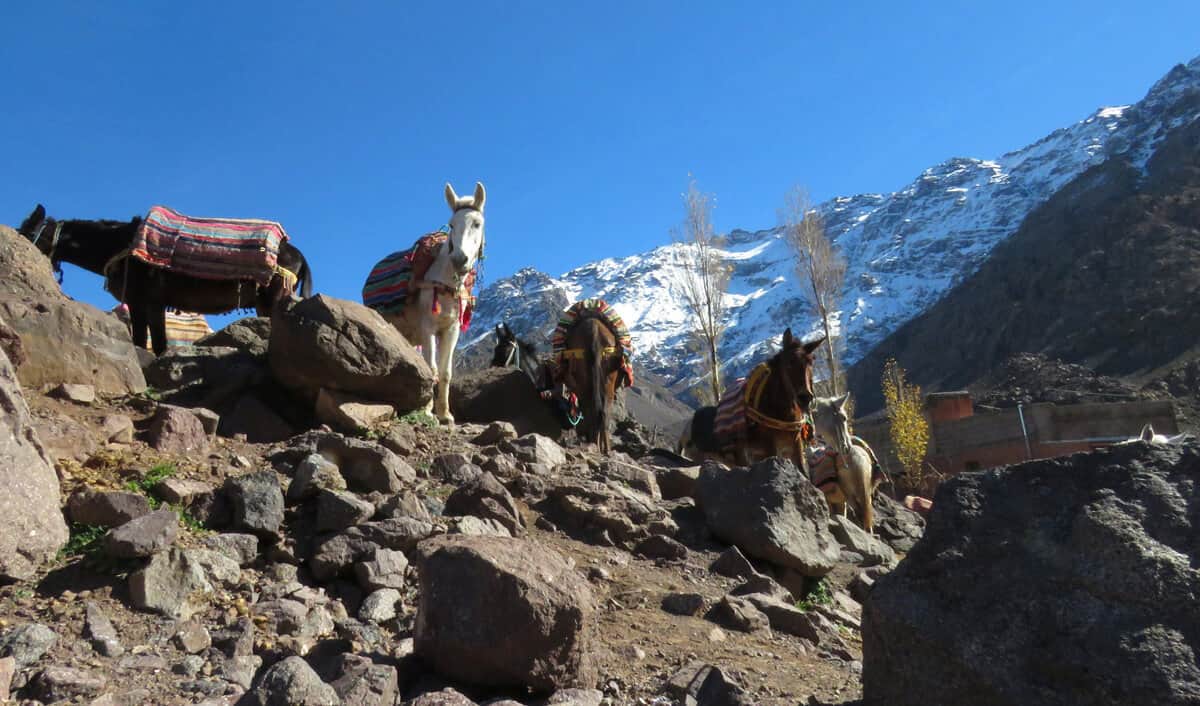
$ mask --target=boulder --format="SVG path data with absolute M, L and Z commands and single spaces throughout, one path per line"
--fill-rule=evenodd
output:
M 567 687 L 592 688 L 599 677 L 592 651 L 595 647 L 595 601 L 587 582 L 563 557 L 544 547 L 516 539 L 485 537 L 447 536 L 427 540 L 418 546 L 419 602 L 414 632 L 416 653 L 447 677 L 481 685 L 528 687 L 544 693 Z
M 748 555 L 764 559 L 782 567 L 794 569 L 806 576 L 820 577 L 830 572 L 840 557 L 839 545 L 828 529 L 829 513 L 824 496 L 790 461 L 779 457 L 771 457 L 746 468 L 729 469 L 711 462 L 703 465 L 697 487 L 697 500 L 704 512 L 708 526 L 715 536 L 738 547 Z
M 679 530 L 669 512 L 647 496 L 616 482 L 602 483 L 570 479 L 566 479 L 545 489 L 550 501 L 550 508 L 564 523 L 584 533 L 606 535 L 610 541 L 630 546 L 654 533 L 670 537 Z
M 89 305 L 69 299 L 62 292 L 51 269 L 49 261 L 33 244 L 10 228 L 0 225 L 0 317 L 19 338 L 24 359 L 17 372 L 22 384 L 35 389 L 66 382 L 91 384 L 98 393 L 114 395 L 141 393 L 146 387 L 146 383 L 127 329 L 118 319 Z
M 203 541 L 206 547 L 235 561 L 240 566 L 246 566 L 253 563 L 257 559 L 259 542 L 257 537 L 251 534 L 224 533 L 207 536 Z
M 515 368 L 492 367 L 456 375 L 451 381 L 450 404 L 459 423 L 489 423 L 498 421 L 511 423 L 518 435 L 536 433 L 555 440 L 562 435 L 562 426 L 554 410 L 541 398 L 528 376 L 522 371 Z
M 233 322 L 225 327 L 206 336 L 196 341 L 194 345 L 198 347 L 224 347 L 237 349 L 259 357 L 265 357 L 267 353 L 271 327 L 269 317 L 248 317 Z
M 94 695 L 106 687 L 107 681 L 104 676 L 82 670 L 66 667 L 54 666 L 45 668 L 34 677 L 27 690 L 31 695 L 45 702 L 58 702 L 74 698 Z
M 894 571 L 877 579 L 862 612 L 864 700 L 872 703 L 937 705 L 969 703 L 984 706 L 1028 704 L 1194 704 L 1200 696 L 1200 613 L 1195 609 L 1196 588 L 1200 583 L 1200 515 L 1200 444 L 1193 442 L 1176 445 L 1132 444 L 954 477 L 940 484 L 924 536 Z
M 519 434 L 511 423 L 502 421 L 497 421 L 489 423 L 488 426 L 471 440 L 474 445 L 486 446 L 517 438 Z
M 108 414 L 103 417 L 100 428 L 104 440 L 112 443 L 129 444 L 133 442 L 135 429 L 133 421 L 127 414 Z
M 661 535 L 651 535 L 638 542 L 633 551 L 640 556 L 651 559 L 659 559 L 676 561 L 686 559 L 688 552 L 687 547 L 674 539 Z
M 395 417 L 395 409 L 389 404 L 372 402 L 357 396 L 321 387 L 316 397 L 314 413 L 317 420 L 337 430 L 349 433 L 354 433 L 361 429 L 371 429 Z
M 435 375 L 415 348 L 377 312 L 358 303 L 318 295 L 279 309 L 272 318 L 268 357 L 271 371 L 283 385 L 302 391 L 313 399 L 322 388 L 343 392 L 392 405 L 402 413 L 422 408 L 432 399 Z
M 0 422 L 0 485 L 4 490 L 0 495 L 0 579 L 23 580 L 31 578 L 41 563 L 53 557 L 68 539 L 68 529 L 60 507 L 60 492 L 58 478 L 52 461 L 33 428 L 33 419 L 22 393 L 16 374 L 6 354 L 0 354 L 0 409 L 5 410 Z M 6 248 L 0 246 L 0 265 Z
M 397 614 L 396 607 L 402 597 L 399 591 L 393 588 L 381 588 L 374 591 L 364 599 L 357 616 L 361 621 L 372 623 L 381 623 L 395 618 Z
M 404 576 L 408 566 L 408 562 L 404 553 L 400 551 L 387 549 L 377 549 L 370 560 L 358 563 L 355 567 L 355 572 L 361 587 L 366 590 L 372 591 L 384 588 L 391 588 L 398 589 L 404 587 Z
M 365 523 L 355 526 L 322 541 L 315 547 L 309 561 L 309 568 L 314 578 L 323 582 L 328 581 L 340 574 L 348 572 L 355 563 L 371 559 L 380 548 L 408 552 L 414 549 L 420 541 L 432 535 L 435 530 L 431 523 L 408 518 L 395 518 L 374 522 Z
M 497 521 L 507 529 L 512 536 L 520 536 L 524 522 L 517 504 L 505 487 L 489 473 L 482 473 L 473 480 L 456 490 L 446 499 L 443 514 L 447 516 L 463 516 L 468 515 Z
M 331 684 L 345 706 L 393 706 L 398 703 L 397 699 L 399 688 L 398 673 L 395 667 L 373 663 L 368 659 L 364 659 L 359 662 L 348 666 L 343 673 Z

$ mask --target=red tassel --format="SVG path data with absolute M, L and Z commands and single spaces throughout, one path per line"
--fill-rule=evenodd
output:
M 440 297 L 438 297 L 435 292 L 434 300 L 433 298 L 432 312 L 435 316 L 441 313 Z

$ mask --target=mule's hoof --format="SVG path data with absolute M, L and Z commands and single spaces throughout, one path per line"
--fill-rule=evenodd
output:
M 445 427 L 452 428 L 455 426 L 455 418 L 451 415 L 447 414 L 447 415 L 436 417 L 440 425 Z

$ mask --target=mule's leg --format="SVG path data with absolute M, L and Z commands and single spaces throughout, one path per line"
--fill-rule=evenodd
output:
M 146 314 L 150 330 L 153 351 L 156 356 L 161 356 L 166 350 L 168 345 L 166 329 L 166 323 L 165 284 L 157 273 L 151 273 L 147 278 L 146 295 L 145 300 L 147 309 Z
M 144 301 L 141 297 L 127 297 L 130 299 L 129 310 L 131 325 L 131 335 L 134 346 L 145 350 L 148 336 L 148 322 L 146 305 Z
M 416 333 L 413 343 L 421 346 L 422 356 L 436 377 L 440 377 L 436 359 L 437 348 L 434 327 L 434 318 L 432 312 L 433 299 L 436 295 L 432 289 L 421 289 L 418 297 L 416 310 L 409 314 L 415 318 L 413 328 Z M 437 394 L 438 381 L 435 379 L 434 397 L 424 406 L 424 413 L 433 417 L 434 404 Z
M 435 391 L 434 413 L 440 423 L 451 426 L 455 423 L 449 407 L 449 394 L 453 371 L 453 356 L 460 331 L 459 324 L 456 322 L 437 333 L 437 363 L 438 379 Z

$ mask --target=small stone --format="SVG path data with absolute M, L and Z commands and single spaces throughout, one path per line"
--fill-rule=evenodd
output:
M 152 489 L 153 493 L 162 500 L 170 504 L 188 507 L 204 496 L 211 495 L 214 489 L 211 485 L 203 482 L 172 477 L 158 482 Z
M 121 491 L 101 492 L 90 490 L 82 490 L 73 493 L 67 501 L 66 514 L 72 523 L 86 525 L 108 527 L 117 527 L 139 517 L 149 514 L 152 510 L 149 500 L 139 493 Z
M 243 567 L 253 563 L 257 559 L 259 541 L 256 535 L 236 533 L 224 533 L 207 536 L 204 541 L 205 546 L 235 561 Z
M 662 535 L 652 535 L 639 542 L 635 548 L 635 553 L 648 558 L 655 559 L 678 560 L 687 558 L 688 549 L 678 541 Z
M 711 642 L 724 642 L 727 638 L 726 633 L 719 627 L 714 627 L 707 633 L 707 639 Z
M 718 612 L 726 626 L 744 632 L 753 632 L 768 628 L 770 624 L 767 616 L 747 600 L 736 596 L 726 595 L 718 605 Z
M 736 546 L 731 546 L 714 561 L 710 568 L 715 573 L 731 578 L 749 578 L 760 575 L 749 561 Z
M 93 695 L 102 690 L 108 682 L 104 677 L 81 670 L 57 666 L 45 668 L 35 676 L 30 685 L 29 691 L 34 697 L 46 702 L 52 702 Z
M 126 559 L 147 557 L 164 550 L 175 542 L 178 535 L 178 517 L 172 509 L 162 509 L 132 520 L 109 532 L 104 539 L 105 551 L 112 557 Z
M 546 701 L 546 706 L 601 706 L 604 696 L 603 692 L 593 689 L 568 688 L 557 691 Z
M 190 410 L 169 405 L 160 405 L 155 416 L 151 422 L 148 432 L 149 443 L 159 452 L 174 454 L 186 454 L 202 451 L 208 446 L 209 436 L 202 423 Z
M 195 677 L 202 671 L 205 665 L 205 659 L 198 655 L 190 654 L 172 668 L 172 672 L 190 677 Z
M 204 607 L 207 597 L 213 590 L 200 563 L 187 552 L 175 549 L 152 556 L 147 566 L 131 575 L 129 581 L 131 602 L 137 607 L 153 610 L 176 619 L 187 619 Z
M 190 654 L 196 654 L 209 648 L 213 643 L 209 632 L 202 624 L 195 620 L 186 620 L 179 624 L 173 637 L 174 642 L 179 649 Z
M 11 657 L 0 658 L 0 702 L 6 701 L 10 698 L 11 692 L 10 693 L 11 684 L 17 668 L 15 659 Z
M 371 593 L 363 602 L 358 614 L 359 619 L 371 623 L 383 623 L 396 617 L 396 605 L 401 599 L 400 591 L 389 588 L 384 588 Z
M 112 622 L 99 605 L 90 601 L 85 604 L 85 631 L 94 650 L 103 656 L 113 658 L 120 657 L 124 651 Z
M 34 664 L 58 642 L 59 637 L 54 631 L 43 625 L 36 623 L 27 623 L 9 629 L 0 634 L 0 657 L 14 657 L 17 669 L 24 669 Z
M 135 429 L 133 421 L 129 416 L 122 414 L 109 414 L 104 416 L 101 422 L 101 432 L 107 442 L 121 444 L 129 444 L 133 442 Z
M 293 474 L 293 479 L 287 490 L 287 502 L 295 503 L 314 496 L 322 489 L 337 491 L 343 491 L 347 489 L 346 481 L 337 466 L 319 454 L 314 453 L 308 455 L 297 465 Z
M 251 694 L 252 699 L 249 703 L 265 706 L 338 706 L 340 699 L 333 688 L 324 682 L 301 657 L 291 656 L 273 665 L 266 671 L 257 687 Z
M 384 549 L 376 549 L 372 560 L 356 563 L 355 572 L 360 586 L 369 591 L 386 588 L 401 589 L 404 585 L 404 575 L 409 563 L 403 551 Z
M 63 383 L 54 388 L 50 391 L 49 396 L 82 404 L 90 404 L 96 401 L 96 392 L 94 386 L 87 384 L 81 384 Z
M 362 500 L 352 493 L 327 490 L 321 490 L 317 499 L 317 512 L 316 529 L 320 532 L 336 531 L 357 525 L 370 519 L 375 511 L 375 506 L 366 501 Z
M 232 503 L 233 522 L 235 527 L 249 531 L 261 536 L 273 536 L 277 534 L 284 518 L 284 497 L 277 477 L 273 471 L 261 471 L 227 479 L 224 488 Z
M 497 421 L 491 423 L 481 432 L 471 440 L 472 443 L 481 446 L 487 446 L 514 439 L 518 436 L 516 429 L 510 422 L 502 421 Z
M 696 616 L 705 610 L 705 600 L 703 596 L 697 593 L 670 593 L 662 599 L 662 610 L 672 614 L 684 616 Z

